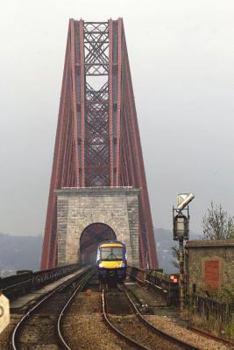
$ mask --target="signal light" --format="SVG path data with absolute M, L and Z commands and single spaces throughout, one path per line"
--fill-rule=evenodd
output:
M 178 276 L 174 275 L 170 275 L 170 281 L 173 283 L 178 283 Z

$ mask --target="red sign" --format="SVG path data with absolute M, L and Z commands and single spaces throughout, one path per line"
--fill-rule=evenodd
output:
M 220 282 L 220 271 L 219 260 L 209 260 L 204 262 L 204 272 L 205 282 L 208 286 L 208 287 L 216 289 L 219 288 Z

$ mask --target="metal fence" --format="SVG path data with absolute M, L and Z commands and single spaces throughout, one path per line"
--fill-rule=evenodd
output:
M 23 295 L 31 291 L 39 288 L 58 279 L 76 271 L 80 268 L 79 264 L 72 264 L 58 267 L 51 269 L 40 271 L 34 272 L 30 271 L 7 277 L 0 280 L 0 291 L 11 300 L 21 295 Z
M 234 303 L 220 303 L 212 299 L 207 297 L 203 297 L 196 295 L 192 295 L 190 298 L 190 306 L 192 306 L 192 311 L 206 318 L 207 320 L 214 319 L 218 321 L 219 324 L 224 323 L 226 324 L 232 322 L 232 320 L 234 312 Z
M 160 272 L 156 270 L 147 270 L 129 266 L 128 271 L 128 273 L 132 278 L 142 282 L 142 283 L 150 285 L 160 294 L 166 299 L 168 305 L 178 305 L 179 301 L 178 279 L 177 278 L 177 283 L 173 282 L 170 278 L 170 275 Z

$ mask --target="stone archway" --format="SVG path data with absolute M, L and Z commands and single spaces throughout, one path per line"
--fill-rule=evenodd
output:
M 139 200 L 138 202 L 139 189 L 128 187 L 92 187 L 88 188 L 68 188 L 57 190 L 57 235 L 58 239 L 57 254 L 57 261 L 58 265 L 72 264 L 81 261 L 80 252 L 81 237 L 86 229 L 93 224 L 105 224 L 113 230 L 116 239 L 125 242 L 127 252 L 129 265 L 134 266 L 139 266 Z
M 80 250 L 78 254 L 79 255 L 81 264 L 95 264 L 96 260 L 97 246 L 103 241 L 110 240 L 114 240 L 116 239 L 116 235 L 112 228 L 109 225 L 101 223 L 94 223 L 89 225 L 83 230 L 83 231 L 80 237 L 80 241 L 79 248 Z

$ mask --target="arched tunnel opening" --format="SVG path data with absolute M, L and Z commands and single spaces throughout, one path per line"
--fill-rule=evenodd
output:
M 116 235 L 115 233 L 110 226 L 100 223 L 95 223 L 86 227 L 84 231 L 82 232 L 80 240 L 80 263 L 83 264 L 95 264 L 96 260 L 97 248 L 100 243 L 104 241 L 111 240 L 116 240 Z

